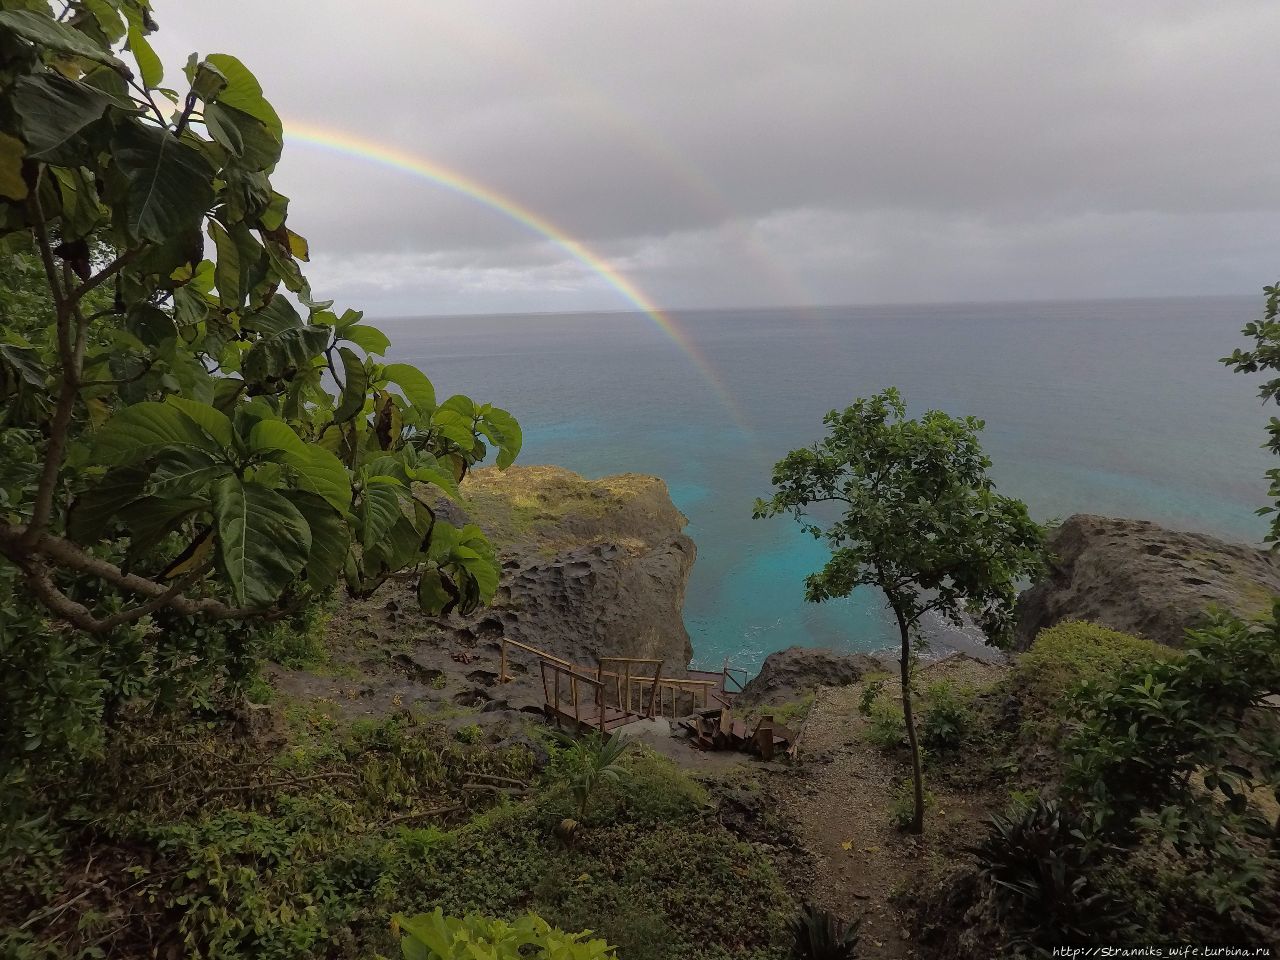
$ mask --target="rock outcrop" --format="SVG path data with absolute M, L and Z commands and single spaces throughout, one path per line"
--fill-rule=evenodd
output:
M 685 590 L 696 552 L 693 541 L 681 531 L 687 522 L 671 501 L 663 481 L 655 477 L 629 474 L 589 481 L 561 467 L 537 466 L 478 470 L 463 485 L 471 519 L 489 534 L 503 560 L 503 578 L 493 605 L 470 618 L 447 624 L 461 640 L 495 641 L 504 636 L 542 649 L 573 662 L 590 666 L 599 655 L 663 659 L 666 673 L 684 671 L 693 653 L 682 615 Z
M 821 686 L 843 686 L 857 682 L 866 674 L 887 670 L 885 664 L 873 656 L 862 654 L 839 654 L 827 649 L 794 646 L 771 654 L 766 658 L 759 674 L 748 683 L 738 699 L 738 703 L 744 706 L 774 706 L 793 701 Z
M 1280 592 L 1280 566 L 1268 552 L 1203 535 L 1169 530 L 1151 522 L 1074 514 L 1049 535 L 1050 573 L 1044 581 L 1023 592 L 1018 601 L 1017 647 L 1025 650 L 1040 630 L 1064 620 L 1085 620 L 1175 646 L 1182 644 L 1186 630 L 1202 621 L 1205 609 L 1212 604 L 1249 618 L 1268 611 L 1272 597 Z
M 539 466 L 476 470 L 462 485 L 465 504 L 441 503 L 438 514 L 454 524 L 473 522 L 483 528 L 498 552 L 503 570 L 495 601 L 465 617 L 429 618 L 418 611 L 412 579 L 391 580 L 369 600 L 342 602 L 328 624 L 329 645 L 334 661 L 322 674 L 276 667 L 272 672 L 278 686 L 292 695 L 331 700 L 353 715 L 384 714 L 401 708 L 472 707 L 480 711 L 457 718 L 458 724 L 517 729 L 524 711 L 541 712 L 543 693 L 537 658 L 509 647 L 510 683 L 498 684 L 501 642 L 504 637 L 538 648 L 593 671 L 598 655 L 661 659 L 665 675 L 681 675 L 693 653 L 682 615 L 685 590 L 696 552 L 693 542 L 682 531 L 687 521 L 674 506 L 660 478 L 630 474 L 589 481 L 563 468 Z

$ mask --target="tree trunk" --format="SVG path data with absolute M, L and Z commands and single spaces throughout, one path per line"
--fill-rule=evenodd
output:
M 911 756 L 913 781 L 914 805 L 914 814 L 908 832 L 915 834 L 923 834 L 924 822 L 924 793 L 922 769 L 919 746 L 914 719 L 910 675 L 911 653 L 909 628 L 902 614 L 895 609 L 895 614 L 899 623 L 901 643 L 900 664 L 901 693 L 904 719 Z

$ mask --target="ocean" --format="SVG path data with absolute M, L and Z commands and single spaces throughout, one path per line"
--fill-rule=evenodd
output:
M 699 549 L 684 610 L 698 666 L 730 662 L 754 672 L 768 653 L 796 644 L 866 652 L 894 644 L 894 633 L 881 597 L 870 589 L 822 606 L 803 602 L 802 579 L 825 561 L 823 548 L 786 519 L 752 520 L 752 500 L 770 493 L 771 466 L 788 451 L 819 439 L 823 414 L 890 385 L 900 388 L 913 415 L 932 408 L 986 420 L 982 439 L 1000 492 L 1022 498 L 1041 522 L 1083 512 L 1135 517 L 1239 541 L 1260 542 L 1267 525 L 1253 510 L 1267 501 L 1264 471 L 1275 464 L 1261 446 L 1271 411 L 1257 400 L 1257 380 L 1232 373 L 1217 360 L 1244 343 L 1238 329 L 1261 312 L 1261 297 L 1249 297 L 672 312 L 700 364 L 646 315 L 625 313 L 401 318 L 377 321 L 392 339 L 391 359 L 419 364 L 433 380 L 441 397 L 457 392 L 512 410 L 524 427 L 523 464 L 554 463 L 593 477 L 626 471 L 664 477 Z M 974 638 L 935 624 L 929 633 L 935 647 L 967 646 Z

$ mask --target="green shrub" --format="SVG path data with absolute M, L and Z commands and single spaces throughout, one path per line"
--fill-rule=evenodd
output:
M 1060 712 L 1068 696 L 1086 683 L 1103 681 L 1129 669 L 1142 668 L 1176 657 L 1178 652 L 1150 640 L 1083 621 L 1066 621 L 1041 631 L 1029 649 L 1017 657 L 1013 665 L 1012 682 L 1015 690 L 1026 705 L 1027 712 L 1046 710 Z
M 460 742 L 466 744 L 473 745 L 481 743 L 484 739 L 484 732 L 482 727 L 476 723 L 471 723 L 458 728 L 454 732 L 454 738 Z
M 928 687 L 924 701 L 924 714 L 921 732 L 923 743 L 931 749 L 953 749 L 961 745 L 973 728 L 975 717 L 967 691 L 959 691 L 949 682 L 944 680 L 933 683 Z
M 401 948 L 405 960 L 475 960 L 481 956 L 490 960 L 617 960 L 614 951 L 604 940 L 590 939 L 590 932 L 571 934 L 555 929 L 535 914 L 530 913 L 511 922 L 470 914 L 462 918 L 447 917 L 438 909 L 432 913 L 408 917 L 397 915 L 392 922 L 401 935 Z
M 261 630 L 256 640 L 255 654 L 290 669 L 305 669 L 329 662 L 330 656 L 325 640 L 325 630 L 331 616 L 332 598 L 312 598 L 302 606 L 298 614 L 291 618 L 269 625 Z
M 865 717 L 870 717 L 875 703 L 879 700 L 886 685 L 893 678 L 891 674 L 881 672 L 866 674 L 863 679 L 863 685 L 859 701 L 859 713 Z
M 1109 682 L 1086 685 L 1069 702 L 1077 730 L 1064 746 L 1068 764 L 1063 796 L 1083 810 L 1085 830 L 1101 838 L 1134 847 L 1150 837 L 1181 860 L 1200 896 L 1217 914 L 1276 912 L 1270 892 L 1280 876 L 1280 862 L 1275 845 L 1274 809 L 1265 812 L 1256 799 L 1280 785 L 1280 740 L 1273 730 L 1253 728 L 1255 708 L 1280 691 L 1280 620 L 1252 625 L 1233 617 L 1215 617 L 1202 629 L 1189 632 L 1184 656 L 1126 670 Z
M 902 705 L 887 698 L 881 698 L 873 702 L 870 708 L 869 722 L 865 734 L 868 741 L 881 750 L 893 750 L 903 745 L 906 740 L 906 728 Z
M 606 738 L 595 731 L 577 738 L 556 729 L 553 737 L 562 747 L 554 768 L 557 774 L 567 785 L 574 799 L 576 815 L 580 820 L 585 817 L 592 797 L 603 784 L 618 784 L 626 771 L 621 762 L 630 742 L 622 735 L 615 733 Z
M 815 701 L 814 693 L 808 693 L 798 700 L 783 705 L 775 710 L 773 715 L 777 722 L 789 726 L 794 727 L 804 722 L 811 710 Z
M 905 780 L 900 782 L 895 790 L 889 805 L 889 817 L 891 824 L 900 830 L 908 830 L 913 824 L 915 815 L 914 798 L 914 788 L 911 780 Z M 924 794 L 924 805 L 926 810 L 934 806 L 934 798 L 931 792 L 926 790 Z
M 829 912 L 806 902 L 790 927 L 793 940 L 790 953 L 790 960 L 857 960 L 860 922 L 856 921 L 846 924 Z
M 1015 942 L 1023 941 L 1042 947 L 1065 943 L 1096 943 L 1101 936 L 1115 932 L 1124 908 L 1109 891 L 1094 884 L 1091 877 L 1099 867 L 1099 847 L 1086 841 L 1080 822 L 1056 802 L 1039 799 L 1035 803 L 1015 806 L 1008 813 L 991 817 L 987 837 L 975 849 L 981 875 L 987 882 L 1000 919 L 1011 931 Z

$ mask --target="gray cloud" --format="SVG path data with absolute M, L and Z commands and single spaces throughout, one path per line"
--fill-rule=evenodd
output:
M 234 0 L 199 9 L 170 0 L 158 8 L 161 46 L 175 67 L 190 49 L 234 51 L 254 69 L 283 116 L 376 140 L 464 174 L 535 211 L 593 247 L 662 305 L 680 306 L 1234 292 L 1250 292 L 1272 277 L 1280 228 L 1272 225 L 1280 198 L 1279 138 L 1271 114 L 1280 68 L 1271 46 L 1280 25 L 1280 5 L 1263 2 L 873 2 L 787 3 L 663 0 L 626 4 L 572 0 L 360 4 Z M 293 219 L 312 241 L 316 287 L 385 312 L 618 308 L 627 306 L 601 277 L 512 219 L 427 180 L 296 142 L 289 144 L 276 180 L 294 198 Z

